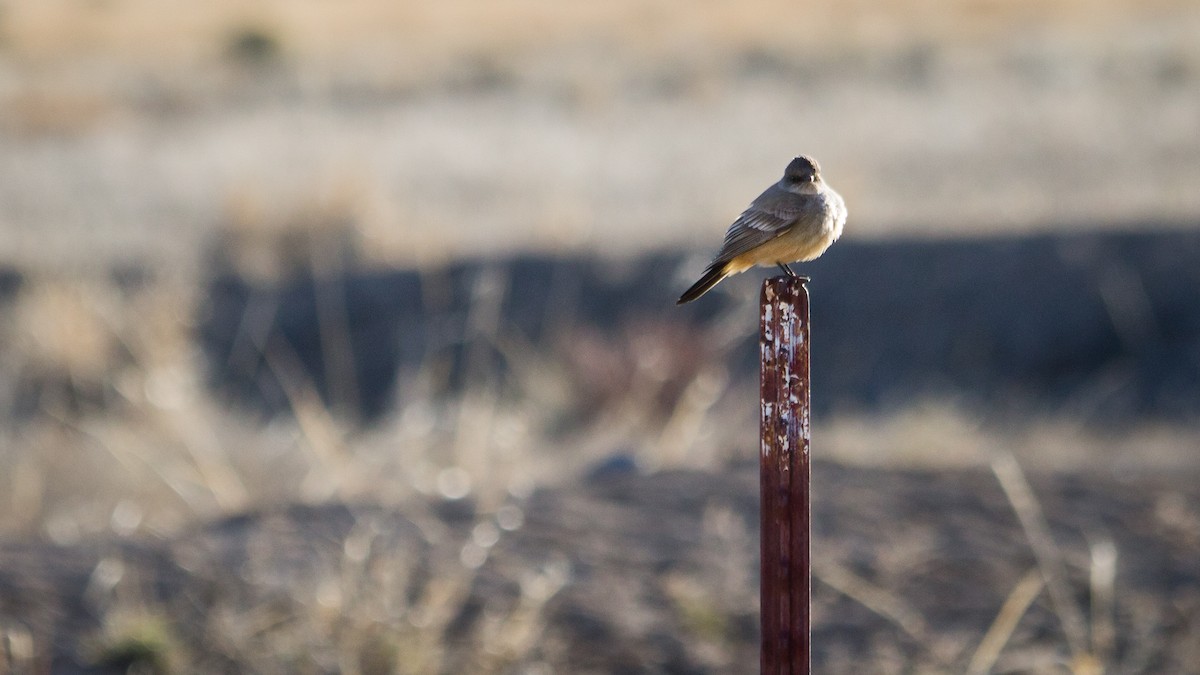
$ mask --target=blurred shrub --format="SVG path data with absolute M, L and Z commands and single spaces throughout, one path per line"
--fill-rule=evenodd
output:
M 277 60 L 281 52 L 281 45 L 279 39 L 262 27 L 244 27 L 234 31 L 228 43 L 226 52 L 230 58 L 237 62 L 254 65 L 265 64 Z
M 103 632 L 96 637 L 92 646 L 92 660 L 95 665 L 128 672 L 162 674 L 177 672 L 177 664 L 182 660 L 178 641 L 166 619 L 151 614 L 128 614 L 119 612 L 114 616 L 107 617 Z

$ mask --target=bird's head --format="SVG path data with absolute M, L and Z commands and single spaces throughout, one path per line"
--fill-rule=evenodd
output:
M 804 155 L 800 155 L 793 159 L 785 169 L 784 180 L 790 183 L 815 183 L 820 181 L 820 169 L 816 160 Z

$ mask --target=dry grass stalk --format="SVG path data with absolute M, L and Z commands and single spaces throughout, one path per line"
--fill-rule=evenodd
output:
M 1044 584 L 1040 570 L 1036 568 L 1026 573 L 1014 587 L 978 646 L 968 665 L 967 671 L 968 675 L 984 675 L 990 672 L 996 660 L 1029 607 L 1042 591 Z
M 1073 599 L 1067 580 L 1066 568 L 1059 550 L 1051 534 L 1043 511 L 1015 457 L 1010 453 L 1001 451 L 994 455 L 992 469 L 1015 512 L 1036 558 L 1037 564 L 1066 638 L 1076 673 L 1093 672 L 1091 664 L 1094 659 L 1089 650 L 1085 623 L 1082 612 Z

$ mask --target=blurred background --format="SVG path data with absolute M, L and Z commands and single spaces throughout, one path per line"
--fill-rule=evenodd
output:
M 824 672 L 1184 672 L 1200 658 L 1200 483 L 1200 5 L 1189 0 L 999 0 L 851 2 L 616 0 L 609 3 L 337 0 L 0 0 L 0 672 L 40 672 L 756 672 L 757 657 L 757 272 L 745 274 L 684 309 L 673 304 L 718 247 L 727 224 L 800 153 L 813 154 L 850 209 L 844 238 L 810 265 L 813 314 L 815 659 Z

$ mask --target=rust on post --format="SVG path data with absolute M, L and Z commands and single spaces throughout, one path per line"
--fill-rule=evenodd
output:
M 762 634 L 761 673 L 773 675 L 808 675 L 811 664 L 810 625 L 810 445 L 809 296 L 802 278 L 780 276 L 764 281 L 761 296 L 761 451 L 760 455 L 761 527 L 761 622 Z

